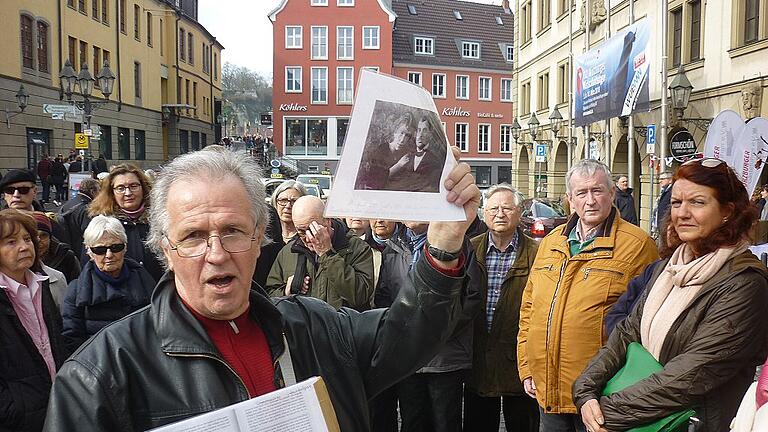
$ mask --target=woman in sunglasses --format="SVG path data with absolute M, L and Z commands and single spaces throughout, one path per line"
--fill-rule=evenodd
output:
M 67 356 L 61 336 L 61 318 L 50 291 L 48 276 L 42 273 L 36 224 L 31 216 L 15 209 L 0 210 L 0 345 L 2 349 L 0 354 L 0 402 L 3 408 L 0 412 L 0 430 L 28 432 L 42 430 L 48 401 L 48 395 L 56 372 Z
M 126 256 L 126 244 L 128 239 L 120 221 L 115 218 L 100 215 L 93 218 L 86 229 L 83 238 L 85 247 L 90 260 L 83 268 L 78 279 L 70 283 L 62 306 L 64 325 L 63 334 L 79 345 L 105 326 L 148 304 L 156 282 L 152 277 L 140 264 Z
M 154 279 L 159 280 L 165 271 L 158 260 L 144 243 L 149 231 L 148 213 L 151 184 L 144 172 L 133 164 L 122 164 L 113 168 L 108 175 L 102 182 L 102 188 L 89 206 L 88 212 L 90 216 L 102 215 L 115 217 L 123 224 L 127 237 L 127 256 L 142 265 Z M 88 257 L 83 254 L 81 261 L 86 261 Z
M 573 386 L 574 399 L 588 431 L 596 432 L 626 430 L 690 409 L 695 410 L 703 431 L 719 432 L 728 430 L 742 396 L 754 379 L 755 369 L 768 354 L 768 321 L 764 319 L 768 306 L 768 270 L 748 249 L 750 229 L 758 217 L 756 208 L 750 204 L 749 195 L 732 170 L 719 159 L 693 160 L 682 165 L 674 176 L 668 219 L 671 227 L 667 245 L 660 250 L 664 260 L 657 265 L 633 311 L 611 334 L 606 344 L 592 360 Z M 606 383 L 624 365 L 628 344 L 638 342 L 663 366 L 662 370 L 624 389 L 606 396 L 601 396 Z

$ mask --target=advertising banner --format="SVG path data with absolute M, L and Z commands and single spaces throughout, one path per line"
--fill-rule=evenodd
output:
M 730 166 L 734 168 L 738 166 L 738 160 L 743 159 L 742 146 L 737 149 L 736 140 L 740 135 L 745 126 L 744 122 L 739 114 L 731 110 L 724 110 L 715 117 L 708 128 L 704 150 L 704 156 L 717 158 L 727 162 Z
M 650 35 L 649 20 L 643 19 L 617 33 L 607 41 L 584 54 L 574 58 L 574 118 L 576 126 L 583 126 L 594 122 L 638 112 L 649 110 L 649 61 L 647 49 Z

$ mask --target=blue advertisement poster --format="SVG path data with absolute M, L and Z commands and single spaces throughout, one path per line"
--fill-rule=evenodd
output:
M 617 33 L 607 41 L 584 54 L 574 58 L 574 121 L 576 126 L 583 126 L 594 122 L 638 112 L 649 110 L 649 62 L 647 49 L 650 35 L 649 19 L 643 19 Z

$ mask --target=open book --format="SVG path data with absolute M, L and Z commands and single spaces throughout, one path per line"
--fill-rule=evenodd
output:
M 280 432 L 284 431 L 301 432 L 339 432 L 339 426 L 325 384 L 321 377 L 313 377 L 289 387 L 179 422 L 153 429 L 150 432 Z

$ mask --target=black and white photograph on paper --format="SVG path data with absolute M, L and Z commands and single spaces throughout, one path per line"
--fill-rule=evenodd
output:
M 332 189 L 326 205 L 325 217 L 351 217 L 419 221 L 455 221 L 467 219 L 463 208 L 447 201 L 447 191 L 444 184 L 448 175 L 457 163 L 451 151 L 431 93 L 422 87 L 400 78 L 364 69 L 360 73 L 349 124 Z
M 356 190 L 380 190 L 414 192 L 439 193 L 440 180 L 447 153 L 447 145 L 438 117 L 434 112 L 402 104 L 379 100 L 375 102 L 373 116 L 369 126 L 362 157 L 355 184 Z

